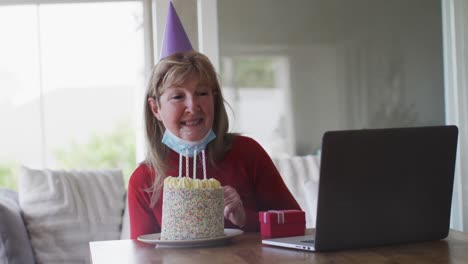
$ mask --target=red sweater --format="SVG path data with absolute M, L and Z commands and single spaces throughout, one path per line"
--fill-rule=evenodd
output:
M 270 157 L 256 141 L 250 138 L 242 136 L 236 136 L 230 150 L 226 153 L 225 158 L 214 167 L 207 161 L 207 177 L 219 180 L 222 186 L 228 185 L 236 189 L 242 200 L 246 214 L 246 225 L 242 228 L 246 231 L 259 231 L 258 211 L 280 209 L 300 209 L 299 205 L 288 190 Z M 162 191 L 157 203 L 153 208 L 150 207 L 151 193 L 143 191 L 151 186 L 155 176 L 145 164 L 141 164 L 134 172 L 130 179 L 128 189 L 128 198 L 130 219 L 131 239 L 135 239 L 141 235 L 161 232 L 162 208 Z M 179 155 L 170 149 L 168 157 L 169 169 L 167 175 L 178 176 Z M 200 157 L 197 161 L 197 178 L 203 178 L 203 171 Z M 238 228 L 229 221 L 225 219 L 225 228 Z M 193 159 L 190 159 L 190 177 L 193 177 Z M 185 156 L 184 158 L 183 174 L 185 177 Z

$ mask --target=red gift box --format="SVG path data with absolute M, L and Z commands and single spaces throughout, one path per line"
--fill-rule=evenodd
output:
M 305 212 L 300 210 L 272 210 L 266 211 L 259 212 L 259 217 L 261 234 L 262 238 L 272 238 L 294 236 L 300 236 L 305 234 Z

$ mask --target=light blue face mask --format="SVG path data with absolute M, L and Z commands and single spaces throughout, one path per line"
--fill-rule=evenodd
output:
M 166 129 L 162 139 L 162 143 L 163 143 L 170 148 L 181 155 L 186 156 L 193 157 L 195 150 L 198 154 L 202 150 L 206 148 L 207 144 L 213 140 L 216 136 L 212 129 L 199 141 L 188 141 L 180 138 L 175 135 L 168 129 Z

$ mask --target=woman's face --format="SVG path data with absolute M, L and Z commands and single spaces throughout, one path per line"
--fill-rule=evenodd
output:
M 214 102 L 212 89 L 206 85 L 200 84 L 198 76 L 193 75 L 180 86 L 168 87 L 160 96 L 159 105 L 153 97 L 148 100 L 154 115 L 158 120 L 163 122 L 165 128 L 170 130 L 175 135 L 185 140 L 192 141 L 196 141 L 200 140 L 209 132 L 213 125 L 214 115 Z

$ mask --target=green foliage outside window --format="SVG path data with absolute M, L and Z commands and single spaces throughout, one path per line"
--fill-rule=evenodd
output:
M 18 165 L 13 162 L 2 162 L 0 165 L 0 186 L 16 190 L 17 188 L 17 169 Z
M 122 169 L 126 185 L 131 174 L 136 167 L 135 148 L 136 145 L 135 132 L 129 124 L 121 123 L 115 127 L 111 133 L 107 134 L 92 134 L 88 142 L 84 144 L 70 143 L 66 148 L 60 149 L 55 152 L 56 158 L 61 167 L 65 169 L 104 169 L 115 168 Z
M 109 169 L 114 168 L 121 169 L 123 173 L 126 185 L 131 174 L 136 167 L 135 148 L 136 144 L 135 133 L 131 126 L 125 123 L 121 123 L 115 127 L 113 131 L 107 134 L 93 134 L 85 144 L 79 144 L 72 142 L 65 147 L 56 151 L 55 154 L 58 165 L 57 167 L 65 169 Z M 12 189 L 17 190 L 17 186 L 18 164 L 11 162 L 7 162 L 3 161 L 0 165 L 0 186 Z
M 233 65 L 233 80 L 237 88 L 271 88 L 275 86 L 274 79 L 274 59 L 270 57 L 237 57 L 232 59 Z M 222 74 L 221 78 L 224 80 L 227 73 L 224 71 L 228 70 L 221 64 L 221 70 Z

